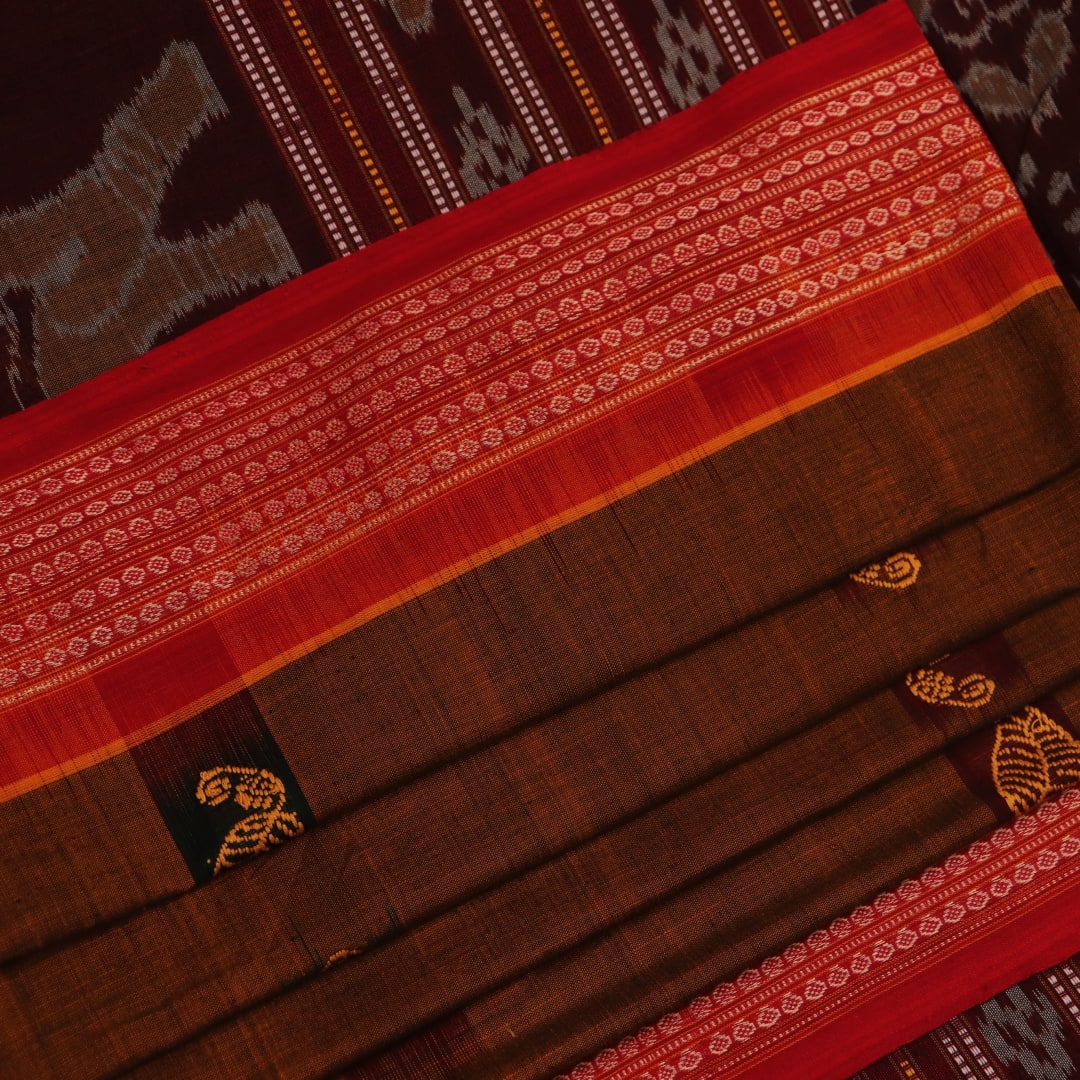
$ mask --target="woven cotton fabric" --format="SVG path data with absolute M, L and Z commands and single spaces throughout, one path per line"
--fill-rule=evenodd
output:
M 499 8 L 386 3 L 242 9 L 227 0 L 173 17 L 170 43 L 146 48 L 147 74 L 105 127 L 103 149 L 57 198 L 20 211 L 18 257 L 38 261 L 74 209 L 121 205 L 130 225 L 109 231 L 91 214 L 49 304 L 54 330 L 20 339 L 64 350 L 82 336 L 70 389 L 0 423 L 0 1074 L 39 1077 L 500 1080 L 849 1075 L 976 1001 L 1079 948 L 1068 906 L 1080 890 L 1080 540 L 1080 315 L 1042 246 L 1007 169 L 905 5 L 893 0 L 853 19 L 829 4 L 742 8 L 534 4 L 516 8 L 505 34 L 485 37 Z M 538 56 L 543 41 L 563 94 L 509 79 L 510 100 L 537 119 L 523 158 L 475 57 Z M 442 103 L 461 152 L 426 142 L 389 65 L 396 58 L 433 102 L 438 72 L 463 72 Z M 235 180 L 251 167 L 262 192 L 236 212 L 198 148 L 217 123 L 237 125 Z M 114 362 L 131 327 L 161 302 L 187 331 L 128 364 Z M 206 322 L 173 288 L 209 289 L 220 261 L 239 255 L 251 273 Z M 178 195 L 185 175 L 226 208 L 215 231 L 159 236 L 158 225 L 211 211 Z M 6 294 L 15 325 L 58 280 L 51 272 Z M 426 63 L 454 13 L 473 28 L 441 65 Z M 104 297 L 90 337 L 73 330 L 87 291 Z M 707 39 L 732 77 L 706 85 Z M 121 267 L 140 236 L 139 274 Z

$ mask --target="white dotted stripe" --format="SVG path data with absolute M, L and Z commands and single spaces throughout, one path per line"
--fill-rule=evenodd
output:
M 283 82 L 240 0 L 213 0 L 213 7 L 245 71 L 250 79 L 276 131 L 286 148 L 341 255 L 348 254 L 364 246 L 364 239 L 301 118 Z M 336 218 L 327 205 L 328 198 L 337 212 Z M 262 71 L 253 59 L 252 51 L 259 57 Z M 238 30 L 233 15 L 243 28 L 243 34 Z M 347 237 L 342 234 L 341 225 L 348 232 Z M 282 110 L 289 119 L 286 123 Z
M 817 17 L 819 25 L 822 30 L 830 28 L 831 21 L 822 0 L 812 0 L 812 6 Z
M 1073 967 L 1070 961 L 1060 966 L 1073 989 L 1075 994 L 1080 998 L 1080 977 Z
M 761 61 L 761 56 L 756 50 L 738 11 L 732 0 L 721 0 L 724 14 L 728 23 L 732 28 L 738 39 L 747 65 L 752 67 Z M 711 0 L 708 0 L 711 8 Z
M 980 1069 L 985 1080 L 1002 1080 L 979 1046 L 971 1032 L 962 1018 L 958 1016 L 952 1022 L 953 1028 L 962 1041 L 967 1051 Z
M 568 159 L 571 155 L 561 131 L 531 72 L 523 60 L 512 35 L 507 31 L 497 6 L 489 0 L 481 7 L 473 0 L 463 0 L 465 9 L 477 32 L 484 47 L 510 93 L 516 109 L 546 165 L 557 159 Z M 546 131 L 546 136 L 541 129 L 541 121 Z
M 451 169 L 430 132 L 390 54 L 376 24 L 363 5 L 363 0 L 333 0 L 334 7 L 349 38 L 367 70 L 388 114 L 407 148 L 440 212 L 446 212 L 452 206 L 461 206 L 466 202 L 459 189 Z M 363 26 L 363 35 L 358 30 L 349 11 L 350 5 Z M 378 55 L 378 63 L 368 47 L 369 41 Z
M 585 0 L 586 9 L 618 71 L 631 97 L 643 125 L 648 125 L 656 119 L 666 118 L 669 112 L 619 12 L 610 0 Z M 646 103 L 643 93 L 649 98 Z
M 964 1054 L 944 1029 L 940 1031 L 941 1042 L 946 1051 L 952 1059 L 954 1064 L 960 1072 L 961 1077 L 972 1079 L 975 1075 Z
M 1080 1026 L 1080 1007 L 1077 1003 L 1077 999 L 1062 982 L 1054 970 L 1047 973 L 1047 981 L 1061 1002 L 1072 1018 L 1074 1023 Z M 1065 964 L 1060 969 L 1068 975 Z
M 720 36 L 721 40 L 736 71 L 748 71 L 749 65 L 742 52 L 732 36 L 727 24 L 716 5 L 715 0 L 703 0 L 704 6 L 713 27 Z

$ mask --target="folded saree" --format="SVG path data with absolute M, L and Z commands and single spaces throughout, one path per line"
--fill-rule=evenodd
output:
M 895 0 L 743 75 L 697 106 L 595 154 L 561 164 L 274 290 L 132 363 L 3 422 L 0 664 L 0 1064 L 17 1077 L 490 1077 L 732 1075 L 846 1075 L 981 999 L 990 961 L 999 989 L 1080 947 L 1064 909 L 1075 897 L 1076 782 L 1080 779 L 1079 318 L 1029 226 L 1008 176 L 902 4 Z M 905 980 L 954 971 L 916 999 Z
M 735 75 L 840 23 L 874 0 L 438 0 L 110 0 L 108 6 L 63 5 L 43 16 L 35 0 L 12 0 L 6 7 L 11 32 L 0 46 L 0 67 L 8 74 L 0 132 L 11 166 L 0 174 L 0 354 L 8 377 L 0 381 L 0 416 L 21 409 L 135 357 L 272 286 L 516 180 L 532 170 L 612 142 L 693 104 Z M 1080 298 L 1080 177 L 1075 172 L 1079 69 L 1075 46 L 1080 8 L 1064 0 L 1001 4 L 910 0 L 935 51 L 988 133 L 1068 289 Z

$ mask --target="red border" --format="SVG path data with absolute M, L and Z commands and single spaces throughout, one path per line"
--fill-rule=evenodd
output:
M 442 217 L 434 218 L 378 242 L 376 249 L 365 249 L 272 290 L 140 358 L 112 370 L 30 410 L 5 418 L 0 456 L 0 480 L 18 476 L 192 392 L 223 379 L 344 318 L 356 310 L 460 260 L 465 255 L 497 243 L 624 185 L 628 176 L 651 173 L 711 143 L 731 137 L 805 92 L 823 90 L 925 43 L 903 0 L 891 0 L 866 14 L 732 79 L 719 93 L 656 126 L 628 135 L 613 153 L 610 148 L 552 165 Z
M 750 433 L 1000 318 L 1027 297 L 1059 284 L 1028 223 L 1015 208 L 956 251 L 891 281 L 878 279 L 847 303 L 819 307 L 787 330 L 777 330 L 595 420 L 562 434 L 358 538 L 349 546 L 173 629 L 106 657 L 92 672 L 73 666 L 5 706 L 0 751 L 0 801 L 75 771 L 152 736 L 339 635 L 464 571 L 670 474 Z M 892 2 L 740 77 L 700 105 L 605 151 L 543 171 L 444 218 L 437 219 L 273 291 L 153 353 L 5 422 L 0 473 L 21 475 L 66 451 L 172 402 L 275 354 L 451 262 L 454 255 L 479 251 L 610 190 L 725 140 L 797 98 L 827 95 L 830 88 L 917 52 L 924 59 L 928 48 L 903 0 Z
M 55 770 L 75 771 L 176 724 L 212 702 L 411 597 L 452 579 L 465 567 L 481 563 L 668 474 L 748 434 L 942 343 L 932 336 L 947 322 L 949 341 L 1010 311 L 1046 264 L 1025 219 L 1015 217 L 912 280 L 904 279 L 845 305 L 846 317 L 814 320 L 754 344 L 691 377 L 674 382 L 438 498 L 322 560 L 160 642 L 137 650 L 90 674 L 3 710 L 4 735 L 0 742 L 0 801 L 57 778 Z M 1015 256 L 1000 268 L 995 290 L 1010 298 L 987 310 L 983 269 L 1003 246 Z M 837 338 L 837 328 L 861 324 L 858 337 Z M 77 699 L 83 723 L 72 723 L 72 699 Z M 874 319 L 857 316 L 870 303 Z
M 858 1005 L 769 1058 L 739 1070 L 714 1069 L 695 1074 L 696 1080 L 738 1076 L 742 1080 L 812 1080 L 845 1080 L 875 1061 L 1017 983 L 1080 952 L 1080 881 L 1073 881 L 1052 897 L 1024 911 L 947 956 L 919 968 L 863 1004 Z

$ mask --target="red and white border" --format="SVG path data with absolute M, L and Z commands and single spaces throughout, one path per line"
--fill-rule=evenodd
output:
M 897 887 L 724 984 L 579 1065 L 558 1080 L 698 1080 L 739 1075 L 755 1070 L 868 999 L 874 998 L 984 936 L 989 927 L 1011 921 L 1073 883 L 1080 886 L 1080 792 L 1072 791 Z M 955 1012 L 972 1003 L 958 998 Z M 760 1075 L 781 1075 L 765 1068 Z

